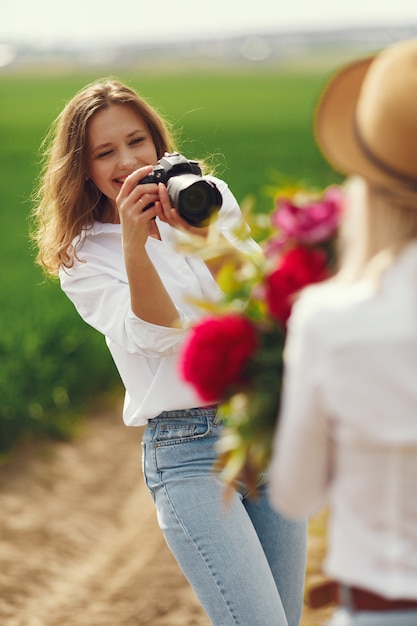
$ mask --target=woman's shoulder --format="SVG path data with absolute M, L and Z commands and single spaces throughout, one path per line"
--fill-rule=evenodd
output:
M 121 223 L 116 223 L 100 222 L 96 220 L 90 225 L 83 228 L 81 235 L 83 237 L 94 237 L 105 234 L 114 234 L 121 235 Z
M 389 256 L 389 262 L 382 262 L 383 271 L 375 276 L 372 272 L 366 275 L 361 279 L 353 282 L 349 282 L 338 276 L 325 282 L 307 287 L 301 293 L 297 301 L 296 306 L 310 316 L 339 316 L 343 314 L 355 316 L 357 314 L 362 316 L 366 311 L 385 310 L 388 302 L 401 300 L 401 293 L 409 294 L 416 282 L 417 276 L 417 243 L 413 242 L 407 246 L 396 256 Z
M 302 291 L 294 305 L 289 323 L 289 328 L 298 330 L 302 328 L 307 331 L 329 339 L 333 336 L 339 337 L 344 334 L 349 335 L 349 328 L 357 327 L 357 323 L 362 317 L 361 311 L 367 308 L 374 294 L 371 284 L 365 283 L 346 284 L 331 280 L 325 283 L 308 287 Z
M 302 291 L 297 301 L 295 306 L 312 314 L 323 314 L 343 311 L 355 306 L 370 298 L 374 292 L 371 284 L 366 281 L 354 283 L 348 283 L 340 282 L 335 279 L 331 279 L 323 283 L 316 285 L 309 286 Z
M 90 226 L 83 228 L 80 234 L 75 237 L 72 243 L 72 250 L 73 263 L 70 268 L 61 268 L 60 275 L 65 275 L 65 279 L 73 278 L 97 272 L 101 268 L 115 268 L 118 273 L 123 266 L 123 258 L 121 238 L 121 228 L 120 224 L 103 223 L 96 221 Z
M 75 250 L 78 251 L 83 248 L 87 248 L 99 244 L 102 240 L 106 239 L 107 241 L 112 239 L 116 242 L 121 240 L 121 225 L 113 223 L 103 223 L 95 220 L 91 225 L 85 226 L 81 231 L 74 239 L 72 243 Z

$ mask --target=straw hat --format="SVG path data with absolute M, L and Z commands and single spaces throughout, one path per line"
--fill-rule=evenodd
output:
M 417 192 L 417 39 L 410 39 L 392 45 L 371 58 L 367 58 L 351 63 L 336 74 L 328 83 L 318 103 L 315 118 L 315 133 L 317 142 L 324 155 L 335 169 L 346 175 L 359 174 L 378 186 L 414 196 Z

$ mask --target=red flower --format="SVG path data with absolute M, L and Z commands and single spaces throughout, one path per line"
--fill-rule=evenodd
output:
M 292 249 L 282 257 L 280 266 L 271 274 L 267 277 L 266 288 L 266 298 L 271 315 L 280 321 L 285 324 L 290 315 L 294 295 L 301 289 L 310 284 L 318 282 L 328 277 L 328 272 L 326 264 L 326 254 L 321 250 L 302 247 L 298 247 Z
M 223 398 L 227 389 L 242 381 L 242 369 L 257 348 L 258 344 L 257 332 L 253 324 L 245 317 L 235 314 L 230 314 L 222 317 L 205 319 L 194 327 L 191 335 L 183 350 L 180 366 L 183 378 L 194 386 L 201 398 L 206 401 L 215 402 Z

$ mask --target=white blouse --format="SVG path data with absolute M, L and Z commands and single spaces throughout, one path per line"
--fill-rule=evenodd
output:
M 385 596 L 417 599 L 417 244 L 411 244 L 385 274 L 378 288 L 369 284 L 342 285 L 335 282 L 307 289 L 293 308 L 285 353 L 286 369 L 282 408 L 270 470 L 270 497 L 275 507 L 292 518 L 316 513 L 324 504 L 329 503 L 328 550 L 324 568 L 328 575 L 346 584 L 367 588 Z
M 185 256 L 177 250 L 177 238 L 181 235 L 167 224 L 157 220 L 161 240 L 149 237 L 146 244 L 148 254 L 178 310 L 183 325 L 181 329 L 158 326 L 144 321 L 135 316 L 130 307 L 130 294 L 123 254 L 120 224 L 101 223 L 97 222 L 75 242 L 78 258 L 71 269 L 61 268 L 60 275 L 61 287 L 86 322 L 105 335 L 107 343 L 126 390 L 123 417 L 127 426 L 140 426 L 163 411 L 196 407 L 202 404 L 193 387 L 182 380 L 177 363 L 178 355 L 191 324 L 201 318 L 205 311 L 190 303 L 190 299 L 217 299 L 220 293 L 216 283 L 204 262 L 197 256 Z M 218 179 L 214 179 L 223 197 L 223 204 L 217 218 L 216 227 L 233 245 L 249 252 L 259 251 L 257 244 L 251 239 L 239 241 L 233 231 L 242 221 L 240 208 L 226 184 Z

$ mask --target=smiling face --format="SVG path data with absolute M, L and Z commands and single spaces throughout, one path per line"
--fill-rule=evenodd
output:
M 138 168 L 148 165 L 155 165 L 158 159 L 156 149 L 149 129 L 141 115 L 128 105 L 116 104 L 103 109 L 96 113 L 89 123 L 88 132 L 88 168 L 87 175 L 101 192 L 107 197 L 112 207 L 115 208 L 115 200 L 126 177 Z

